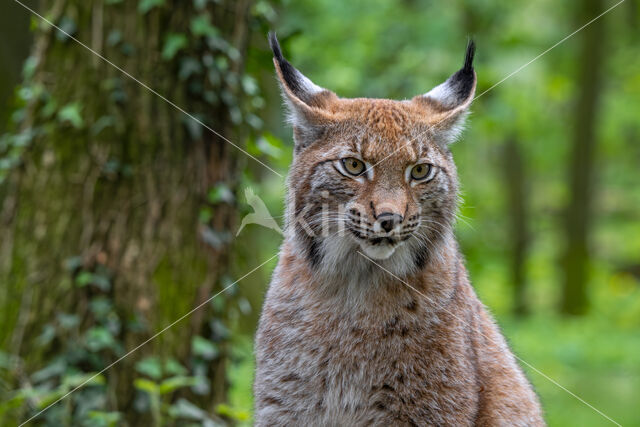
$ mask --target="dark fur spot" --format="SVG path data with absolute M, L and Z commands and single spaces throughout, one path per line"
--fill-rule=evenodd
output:
M 264 398 L 264 402 L 269 405 L 282 406 L 283 406 L 283 402 L 279 399 L 273 396 L 267 396 Z
M 296 381 L 300 380 L 300 376 L 294 373 L 290 373 L 281 378 L 281 381 L 285 382 Z
M 414 254 L 414 262 L 417 268 L 421 270 L 422 269 L 426 266 L 428 259 L 428 248 L 424 246 L 416 250 Z
M 405 307 L 408 311 L 413 312 L 415 312 L 417 308 L 417 304 L 416 300 L 411 300 Z
M 322 255 L 320 251 L 320 245 L 317 239 L 313 238 L 310 238 L 310 241 L 307 247 L 307 257 L 310 263 L 313 267 L 317 267 L 320 263 Z
M 399 321 L 399 317 L 398 316 L 394 316 L 393 318 L 384 324 L 383 335 L 385 337 L 392 335 L 396 330 L 396 327 Z

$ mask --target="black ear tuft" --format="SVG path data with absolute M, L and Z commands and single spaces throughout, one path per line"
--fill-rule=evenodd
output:
M 475 42 L 471 39 L 470 39 L 467 45 L 464 64 L 463 69 L 465 72 L 469 72 L 473 71 L 473 61 L 475 53 Z
M 304 102 L 308 102 L 309 98 L 308 88 L 305 88 L 304 76 L 283 57 L 282 51 L 275 32 L 269 32 L 268 37 L 270 46 L 277 62 L 285 84 L 294 94 Z
M 272 31 L 268 33 L 268 38 L 270 47 L 272 50 L 275 58 L 280 62 L 284 60 L 280 46 L 276 35 L 275 32 Z
M 468 97 L 472 90 L 475 82 L 475 75 L 473 65 L 473 61 L 475 53 L 475 44 L 473 40 L 470 40 L 467 45 L 465 56 L 465 61 L 463 67 L 456 72 L 448 79 L 447 83 L 453 96 L 450 101 L 454 104 L 461 102 Z

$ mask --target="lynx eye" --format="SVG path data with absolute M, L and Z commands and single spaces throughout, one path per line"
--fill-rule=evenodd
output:
M 365 169 L 365 165 L 363 161 L 353 157 L 349 157 L 341 160 L 345 170 L 352 175 L 357 176 L 363 173 Z
M 411 178 L 415 180 L 423 180 L 427 178 L 431 175 L 432 167 L 430 164 L 422 163 L 424 164 L 419 164 L 414 166 L 411 170 Z

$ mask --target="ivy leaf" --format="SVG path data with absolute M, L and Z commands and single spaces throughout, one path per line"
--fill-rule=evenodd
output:
M 206 226 L 201 226 L 199 232 L 200 230 L 200 236 L 204 242 L 213 248 L 217 250 L 223 247 L 231 241 L 232 235 L 227 231 L 219 231 L 215 230 L 210 227 Z
M 177 53 L 188 45 L 188 40 L 186 35 L 178 33 L 170 33 L 166 36 L 162 52 L 162 58 L 166 60 L 170 60 L 174 58 Z
M 139 13 L 144 14 L 148 13 L 150 10 L 156 7 L 164 5 L 165 1 L 166 0 L 140 0 L 139 4 L 138 5 L 138 9 Z
M 56 330 L 54 326 L 50 324 L 46 324 L 43 328 L 42 332 L 36 339 L 37 344 L 41 346 L 45 346 L 52 342 L 56 335 Z
M 62 375 L 65 371 L 67 366 L 65 361 L 61 359 L 58 359 L 46 367 L 36 372 L 31 375 L 31 379 L 34 383 L 38 383 L 48 379 Z
M 110 313 L 112 309 L 112 305 L 111 301 L 107 298 L 103 297 L 98 297 L 90 301 L 90 310 L 97 318 L 101 319 L 106 317 Z
M 120 30 L 115 29 L 110 31 L 107 37 L 107 45 L 111 47 L 115 46 L 121 42 L 123 38 L 122 33 Z
M 167 374 L 176 375 L 186 375 L 188 371 L 185 367 L 180 364 L 176 359 L 172 358 L 171 358 L 166 361 L 164 365 L 164 369 Z
M 153 381 L 142 378 L 139 378 L 134 381 L 134 386 L 138 389 L 146 392 L 152 395 L 159 395 L 159 386 L 155 383 Z
M 169 60 L 173 58 L 177 52 L 184 48 L 188 45 L 188 40 L 185 34 L 177 33 L 169 33 L 165 39 L 165 42 L 162 54 L 162 57 L 167 60 Z
M 192 420 L 201 420 L 207 417 L 207 413 L 195 405 L 183 398 L 180 398 L 175 404 L 171 406 L 169 410 L 172 417 L 179 418 L 184 418 Z
M 165 380 L 160 384 L 159 388 L 159 392 L 161 395 L 170 393 L 176 390 L 181 388 L 195 386 L 198 382 L 198 378 L 194 377 L 184 376 L 175 376 Z
M 59 121 L 62 123 L 67 123 L 71 124 L 74 128 L 79 129 L 83 127 L 84 123 L 81 114 L 81 107 L 78 102 L 74 102 L 66 105 L 59 111 L 57 116 Z
M 112 427 L 116 427 L 119 423 L 122 417 L 121 413 L 113 411 L 111 412 L 93 410 L 88 412 L 88 416 L 91 421 L 93 425 Z
M 180 63 L 180 67 L 178 75 L 181 80 L 185 80 L 195 74 L 200 74 L 202 71 L 202 67 L 200 63 L 196 59 L 188 57 L 183 59 Z
M 210 208 L 206 207 L 199 210 L 199 222 L 203 224 L 208 224 L 209 222 L 213 217 L 213 212 Z
M 77 326 L 80 322 L 79 316 L 74 314 L 70 314 L 60 313 L 57 317 L 59 325 L 62 329 L 67 330 L 71 329 Z
M 67 16 L 63 16 L 59 21 L 58 26 L 61 31 L 56 31 L 56 38 L 61 41 L 65 41 L 70 37 L 68 36 L 73 36 L 76 32 L 77 26 L 74 20 Z
M 238 421 L 245 421 L 249 420 L 250 416 L 246 411 L 237 410 L 225 404 L 220 404 L 216 406 L 215 411 L 218 415 Z
M 210 203 L 214 204 L 224 202 L 231 204 L 235 199 L 233 192 L 230 189 L 225 183 L 217 183 L 209 192 L 207 198 Z
M 116 342 L 113 336 L 109 331 L 109 330 L 103 327 L 93 327 L 87 331 L 85 336 L 86 344 L 87 349 L 93 352 L 97 352 L 104 349 L 115 349 L 116 345 Z
M 147 357 L 136 363 L 135 367 L 138 372 L 151 378 L 155 380 L 159 380 L 162 376 L 162 366 L 159 358 L 153 356 L 151 357 Z
M 76 282 L 79 287 L 83 287 L 91 284 L 104 291 L 108 291 L 110 288 L 110 281 L 106 276 L 85 271 L 82 271 L 76 278 Z
M 203 14 L 195 17 L 191 20 L 190 27 L 192 34 L 197 37 L 202 36 L 210 37 L 214 37 L 218 36 L 219 32 L 217 28 L 212 25 L 208 15 Z
M 213 360 L 219 353 L 216 345 L 212 342 L 200 336 L 194 336 L 192 340 L 192 351 L 194 355 L 206 360 Z

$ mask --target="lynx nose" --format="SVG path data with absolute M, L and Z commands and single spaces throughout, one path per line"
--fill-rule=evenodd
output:
M 401 215 L 389 212 L 385 212 L 378 215 L 377 220 L 380 226 L 384 231 L 389 232 L 397 225 L 403 221 L 403 217 Z

